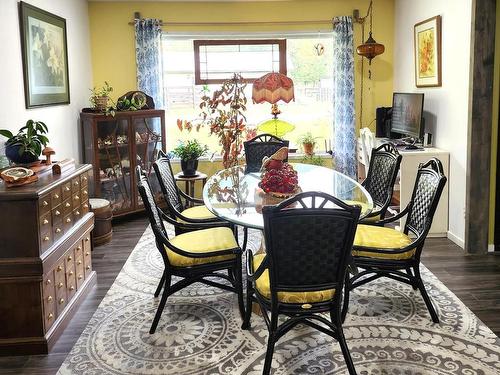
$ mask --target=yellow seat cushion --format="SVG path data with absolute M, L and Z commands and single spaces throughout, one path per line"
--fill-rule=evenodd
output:
M 327 290 L 308 292 L 278 292 L 278 301 L 285 303 L 300 303 L 304 304 L 327 301 L 332 299 L 336 289 Z M 258 292 L 265 298 L 270 299 L 271 297 L 269 273 L 267 268 L 256 281 L 255 286 Z M 258 268 L 264 259 L 265 254 L 255 254 L 253 261 L 254 271 Z
M 399 249 L 403 248 L 412 243 L 412 239 L 405 234 L 397 230 L 391 228 L 360 224 L 358 225 L 354 241 L 354 247 L 371 247 L 381 249 L 390 249 L 392 248 Z M 358 249 L 353 250 L 353 256 L 376 258 L 381 259 L 389 259 L 398 260 L 411 258 L 415 254 L 415 249 L 412 249 L 403 253 L 379 253 Z
M 213 213 L 208 210 L 205 205 L 201 205 L 199 206 L 195 206 L 188 208 L 183 211 L 182 210 L 182 215 L 190 219 L 215 219 L 216 217 Z M 184 221 L 178 218 L 177 220 L 178 222 L 182 222 Z
M 237 248 L 238 246 L 233 233 L 229 228 L 223 227 L 213 228 L 193 231 L 175 236 L 170 242 L 176 247 L 187 252 L 194 253 L 208 253 L 216 251 Z M 204 258 L 193 258 L 177 254 L 165 246 L 166 252 L 171 265 L 178 267 L 183 267 L 211 263 L 227 260 L 236 258 L 234 254 L 216 256 Z
M 365 202 L 358 201 L 352 200 L 346 200 L 345 203 L 351 205 L 357 205 L 361 206 L 361 215 L 368 210 L 368 204 Z M 363 218 L 362 221 L 369 222 L 373 222 L 377 221 L 381 219 L 380 214 L 372 217 Z M 381 207 L 376 206 L 375 205 L 371 211 L 375 211 Z

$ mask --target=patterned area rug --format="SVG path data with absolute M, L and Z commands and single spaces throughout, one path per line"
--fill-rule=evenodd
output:
M 155 247 L 152 231 L 148 228 L 57 374 L 114 375 L 133 374 L 240 374 L 261 375 L 268 333 L 262 317 L 253 314 L 251 331 L 242 331 L 235 294 L 196 284 L 169 298 L 155 335 L 148 333 L 159 300 L 152 297 L 163 270 L 161 258 Z M 351 293 L 350 312 L 344 326 L 345 336 L 358 374 L 381 375 L 421 375 L 428 374 L 451 375 L 500 374 L 500 340 L 452 293 L 429 271 L 422 266 L 423 276 L 432 299 L 437 306 L 441 323 L 433 325 L 420 294 L 408 286 L 383 278 Z M 280 340 L 275 349 L 272 373 L 277 375 L 292 374 L 348 374 L 339 346 L 333 339 L 308 327 L 299 326 Z M 250 247 L 256 249 L 261 241 L 259 231 L 250 234 Z

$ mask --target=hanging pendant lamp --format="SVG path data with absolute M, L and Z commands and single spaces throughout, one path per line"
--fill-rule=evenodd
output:
M 372 35 L 372 26 L 373 8 L 373 4 L 371 0 L 370 3 L 367 16 L 370 15 L 370 27 L 369 36 L 367 40 L 362 44 L 357 47 L 357 54 L 367 58 L 370 64 L 372 59 L 380 54 L 384 53 L 385 49 L 384 45 L 376 42 Z M 364 20 L 366 17 L 362 19 L 364 23 Z

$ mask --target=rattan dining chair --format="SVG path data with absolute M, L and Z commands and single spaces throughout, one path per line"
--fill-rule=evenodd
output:
M 360 224 L 358 226 L 353 247 L 353 257 L 354 263 L 361 271 L 348 280 L 345 289 L 346 294 L 343 309 L 343 319 L 345 318 L 348 308 L 349 292 L 358 287 L 382 277 L 386 277 L 406 283 L 419 290 L 434 323 L 439 323 L 439 318 L 429 297 L 420 274 L 420 259 L 425 240 L 432 224 L 434 214 L 447 179 L 443 171 L 442 163 L 437 158 L 433 158 L 427 162 L 419 166 L 411 199 L 408 205 L 397 215 L 378 222 L 381 226 Z M 397 221 L 406 215 L 406 221 L 403 232 L 382 225 Z
M 285 334 L 299 323 L 306 324 L 338 340 L 350 374 L 356 374 L 343 332 L 341 320 L 341 301 L 347 266 L 351 256 L 352 245 L 360 212 L 360 207 L 347 205 L 338 199 L 322 192 L 306 192 L 298 194 L 276 206 L 265 206 L 263 210 L 266 253 L 253 256 L 251 252 L 247 252 L 247 308 L 243 329 L 250 329 L 250 322 L 252 301 L 256 300 L 260 306 L 269 334 L 263 374 L 269 374 L 275 344 Z M 285 322 L 278 325 L 278 315 L 290 316 Z M 329 313 L 330 321 L 320 314 L 325 312 Z
M 192 197 L 187 194 L 177 187 L 170 160 L 166 154 L 160 151 L 157 159 L 153 164 L 153 168 L 157 177 L 167 208 L 170 217 L 180 222 L 184 222 L 194 224 L 201 224 L 221 221 L 217 217 L 208 210 L 204 204 L 203 200 Z M 175 226 L 176 234 L 181 234 L 184 230 L 180 227 Z
M 238 245 L 230 225 L 223 222 L 214 223 L 194 224 L 179 222 L 164 213 L 157 207 L 148 179 L 138 165 L 136 170 L 138 189 L 148 216 L 156 241 L 156 246 L 161 255 L 164 265 L 164 271 L 155 293 L 157 298 L 163 287 L 163 293 L 150 330 L 152 335 L 155 331 L 168 297 L 180 290 L 196 282 L 234 292 L 237 294 L 240 313 L 244 318 L 244 305 L 242 281 L 242 250 Z M 164 221 L 175 226 L 182 227 L 186 232 L 170 239 L 164 225 Z M 230 285 L 225 284 L 209 279 L 214 277 L 228 280 Z M 182 279 L 172 284 L 172 276 L 182 277 Z M 225 274 L 216 271 L 225 271 Z
M 371 150 L 371 154 L 368 172 L 366 179 L 361 183 L 371 196 L 373 200 L 374 208 L 370 214 L 361 221 L 367 223 L 384 219 L 392 198 L 395 183 L 400 167 L 402 157 L 392 143 L 385 143 L 378 147 Z M 363 203 L 354 202 L 361 205 Z
M 266 156 L 268 157 L 272 155 L 281 148 L 289 146 L 289 140 L 284 140 L 271 134 L 263 133 L 243 143 L 246 162 L 246 173 L 258 172 L 261 168 L 262 164 L 262 159 Z

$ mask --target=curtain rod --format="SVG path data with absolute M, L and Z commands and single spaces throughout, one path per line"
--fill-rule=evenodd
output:
M 278 21 L 274 22 L 268 21 L 252 21 L 230 22 L 171 22 L 165 23 L 160 20 L 160 26 L 212 26 L 238 26 L 242 25 L 249 26 L 259 26 L 266 25 L 270 26 L 275 25 L 293 25 L 316 24 L 324 24 L 333 23 L 333 18 L 328 20 L 315 20 L 293 21 Z M 135 19 L 135 20 L 128 23 L 130 25 L 135 25 L 135 21 L 139 19 Z

